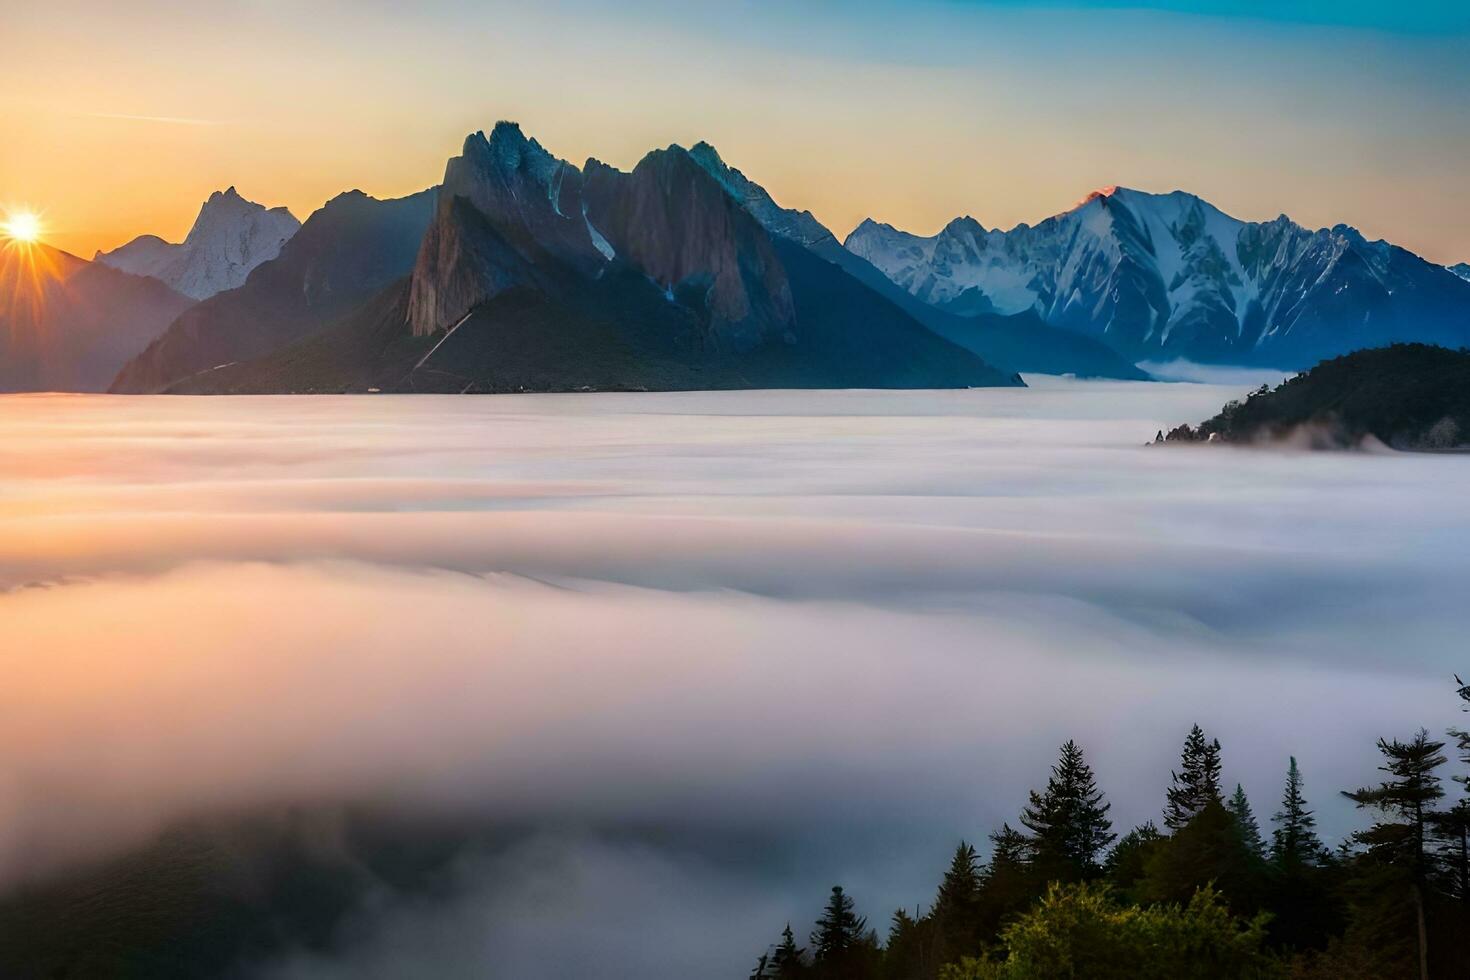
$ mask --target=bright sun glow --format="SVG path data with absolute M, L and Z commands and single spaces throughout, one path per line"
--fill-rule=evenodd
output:
M 36 241 L 39 237 L 41 232 L 41 225 L 39 217 L 33 213 L 28 211 L 12 212 L 0 227 L 0 231 L 7 237 L 14 240 L 28 243 Z

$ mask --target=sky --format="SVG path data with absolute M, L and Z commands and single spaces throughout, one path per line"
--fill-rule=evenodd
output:
M 926 234 L 964 213 L 992 228 L 1037 221 L 1108 185 L 1195 192 L 1240 218 L 1265 220 L 1284 212 L 1312 227 L 1346 222 L 1446 263 L 1470 260 L 1470 202 L 1464 166 L 1470 151 L 1470 6 L 1454 0 L 1397 3 L 1229 0 L 913 0 L 684 3 L 642 0 L 611 4 L 556 0 L 535 5 L 433 0 L 411 5 L 382 1 L 55 0 L 46 4 L 0 0 L 0 208 L 40 210 L 52 243 L 85 256 L 148 232 L 179 241 L 208 193 L 226 187 L 304 217 L 343 189 L 396 197 L 436 183 L 466 134 L 511 117 L 560 157 L 630 166 L 650 148 L 707 139 L 785 205 L 810 209 L 841 236 L 867 216 Z

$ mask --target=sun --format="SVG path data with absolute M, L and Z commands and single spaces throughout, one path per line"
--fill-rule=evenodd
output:
M 41 232 L 41 223 L 39 218 L 35 213 L 28 211 L 17 211 L 9 214 L 0 226 L 0 233 L 13 240 L 24 243 L 33 243 L 39 239 Z

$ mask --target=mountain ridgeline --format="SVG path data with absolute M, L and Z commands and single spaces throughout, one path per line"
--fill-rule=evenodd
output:
M 811 213 L 784 207 L 707 143 L 654 150 L 626 172 L 593 159 L 578 166 L 554 156 L 512 122 L 469 136 L 437 187 L 397 200 L 378 200 L 356 191 L 337 196 L 299 225 L 287 210 L 248 202 L 232 188 L 209 197 L 184 243 L 144 236 L 88 262 L 47 249 L 38 253 L 67 274 L 38 285 L 18 274 L 2 284 L 8 317 L 29 316 L 11 336 L 2 381 L 11 390 L 106 388 L 119 393 L 472 392 L 794 387 L 948 387 L 1020 385 L 1023 372 L 1146 381 L 1149 362 L 1176 360 L 1298 369 L 1361 349 L 1408 341 L 1455 347 L 1470 343 L 1470 266 L 1443 267 L 1343 226 L 1311 231 L 1283 217 L 1262 224 L 1236 220 L 1194 195 L 1109 188 L 1052 219 L 1002 232 L 961 217 L 930 238 L 866 220 L 842 242 Z M 131 286 L 101 269 L 158 284 Z
M 955 219 L 936 236 L 924 238 L 867 220 L 844 243 L 920 301 L 954 313 L 1033 313 L 1049 324 L 1100 340 L 1131 361 L 1187 359 L 1198 362 L 1305 369 L 1318 361 L 1363 348 L 1412 341 L 1458 346 L 1470 340 L 1470 281 L 1388 242 L 1370 241 L 1348 225 L 1311 231 L 1282 216 L 1263 224 L 1237 220 L 1190 193 L 1153 194 L 1111 187 L 1062 215 L 1007 231 L 988 230 L 970 217 Z
M 401 267 L 402 279 L 386 284 L 353 312 L 264 350 L 182 358 L 163 370 L 124 369 L 118 389 L 208 393 L 364 391 L 472 392 L 790 387 L 948 387 L 1020 385 L 1020 378 L 939 335 L 863 283 L 767 228 L 689 151 L 677 146 L 652 152 L 627 173 L 591 159 L 581 168 L 556 158 L 512 123 L 467 138 L 462 154 L 450 160 L 415 256 Z M 270 274 L 267 263 L 251 279 Z

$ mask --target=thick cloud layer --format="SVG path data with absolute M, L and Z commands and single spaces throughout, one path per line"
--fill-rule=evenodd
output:
M 290 957 L 272 970 L 284 977 L 437 975 L 565 976 L 596 962 L 602 976 L 735 975 L 788 918 L 807 923 L 830 883 L 844 882 L 878 923 L 895 905 L 922 903 L 956 838 L 979 838 L 1016 812 L 1067 736 L 1083 742 L 1123 825 L 1155 816 L 1183 732 L 1197 720 L 1224 742 L 1227 779 L 1244 783 L 1262 816 L 1273 810 L 1288 753 L 1298 755 L 1328 834 L 1358 825 L 1335 792 L 1373 778 L 1375 738 L 1451 721 L 1450 672 L 1467 668 L 1470 458 L 1142 447 L 1157 428 L 1207 417 L 1237 388 L 1054 382 L 1026 390 L 403 398 L 140 399 L 0 398 L 0 564 L 0 890 L 139 843 L 177 818 L 262 804 L 367 800 L 422 814 L 470 811 L 530 829 L 513 845 L 464 856 L 454 905 L 428 908 L 396 896 L 363 910 L 346 958 Z

